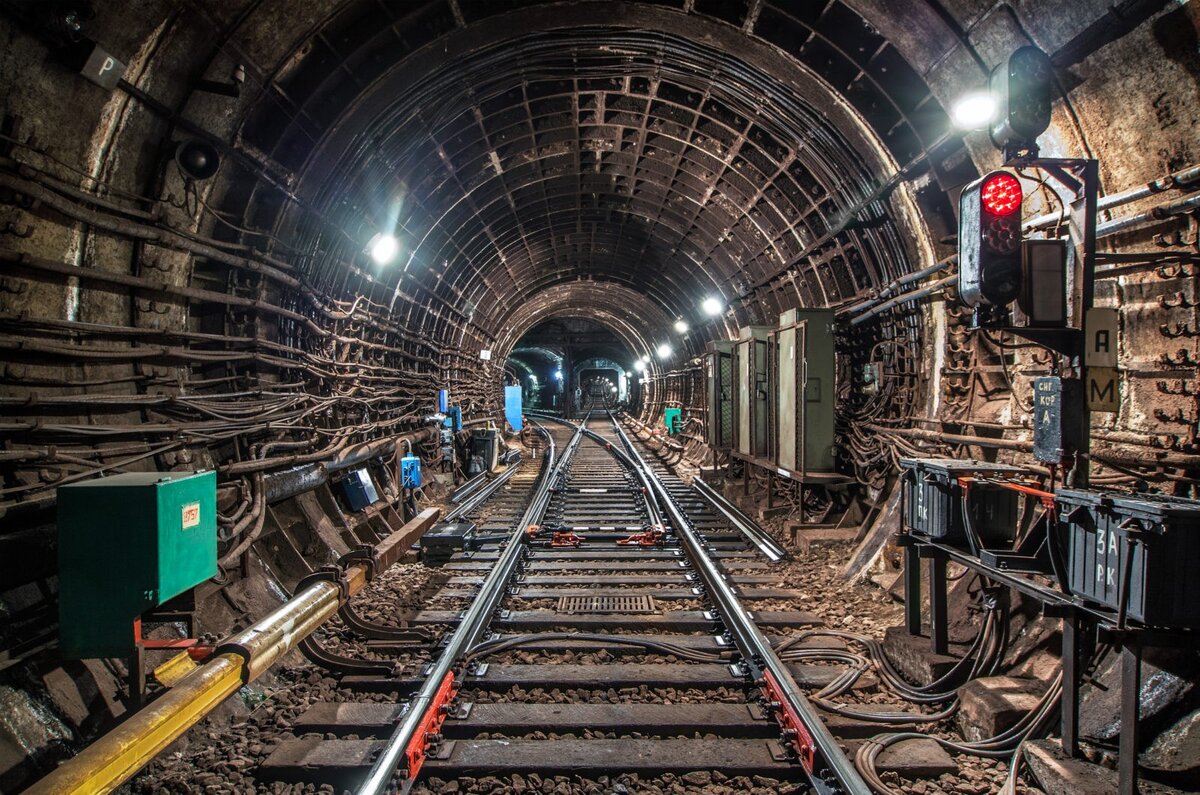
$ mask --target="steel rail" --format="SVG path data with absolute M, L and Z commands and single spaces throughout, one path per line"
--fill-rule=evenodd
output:
M 788 553 L 765 531 L 697 475 L 692 481 L 691 487 L 712 506 L 729 523 L 734 526 L 767 557 L 773 562 L 778 562 L 789 557 Z
M 733 640 L 755 679 L 773 679 L 779 693 L 810 734 L 815 747 L 817 762 L 812 768 L 811 783 L 823 795 L 872 795 L 871 789 L 810 705 L 807 698 L 773 648 L 741 603 L 722 571 L 707 552 L 707 542 L 695 531 L 662 484 L 641 457 L 618 422 L 610 413 L 616 433 L 639 470 L 639 474 L 670 519 L 676 536 L 684 547 Z
M 515 474 L 518 468 L 518 462 L 514 462 L 508 466 L 507 470 L 474 491 L 459 505 L 445 517 L 445 521 L 454 521 L 472 512 L 485 502 Z
M 477 489 L 485 485 L 489 482 L 489 473 L 486 471 L 482 471 L 468 480 L 454 491 L 447 500 L 454 505 L 459 503 Z
M 471 603 L 421 687 L 409 702 L 402 721 L 395 728 L 357 791 L 358 795 L 380 795 L 394 791 L 393 780 L 398 770 L 405 764 L 410 746 L 423 740 L 418 733 L 424 731 L 433 710 L 441 708 L 438 700 L 455 665 L 487 629 L 507 590 L 508 585 L 527 548 L 525 541 L 527 527 L 539 523 L 549 503 L 551 488 L 577 449 L 581 434 L 578 428 L 557 461 L 554 440 L 545 429 L 533 423 L 548 441 L 543 467 L 526 510 L 513 530 L 499 559 L 486 578 L 477 596 Z M 406 769 L 400 791 L 409 792 L 419 771 Z

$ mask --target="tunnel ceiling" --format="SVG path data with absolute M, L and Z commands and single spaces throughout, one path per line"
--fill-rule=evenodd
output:
M 373 0 L 348 4 L 316 27 L 267 86 L 275 95 L 247 120 L 241 137 L 299 175 L 301 186 L 330 224 L 317 225 L 304 213 L 289 219 L 304 248 L 315 251 L 309 278 L 318 284 L 359 288 L 417 322 L 452 314 L 490 338 L 505 329 L 515 308 L 543 290 L 586 280 L 630 288 L 674 316 L 691 316 L 704 295 L 747 296 L 783 274 L 791 294 L 755 312 L 768 316 L 785 304 L 833 304 L 908 270 L 904 238 L 886 202 L 868 203 L 886 175 L 920 157 L 947 129 L 945 114 L 894 48 L 848 7 L 838 2 L 794 4 L 689 3 L 687 12 L 670 4 L 438 2 L 407 11 Z M 371 233 L 394 225 L 404 246 L 398 266 L 380 271 L 360 251 Z M 357 263 L 359 284 L 347 284 L 347 262 Z M 406 309 L 399 297 L 417 297 Z

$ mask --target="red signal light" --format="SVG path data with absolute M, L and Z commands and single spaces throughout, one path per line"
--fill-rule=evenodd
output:
M 981 187 L 980 199 L 984 210 L 990 214 L 997 216 L 1007 216 L 1018 210 L 1022 204 L 1023 194 L 1019 180 L 1011 174 L 1004 172 L 999 172 L 990 177 Z

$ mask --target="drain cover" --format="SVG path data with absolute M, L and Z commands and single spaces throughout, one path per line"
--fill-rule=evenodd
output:
M 593 596 L 565 596 L 559 598 L 557 612 L 570 614 L 585 613 L 657 613 L 653 597 L 642 595 L 595 595 Z

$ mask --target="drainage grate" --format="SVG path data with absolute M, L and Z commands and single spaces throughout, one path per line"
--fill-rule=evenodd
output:
M 657 613 L 653 596 L 617 595 L 596 595 L 594 596 L 565 596 L 559 598 L 557 612 L 569 614 L 584 613 Z

